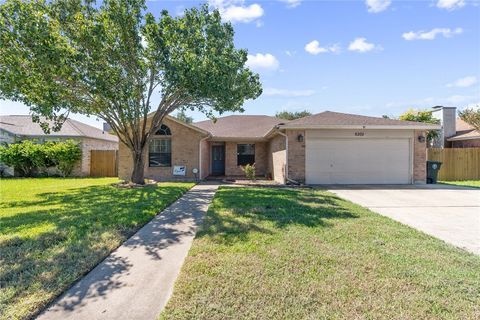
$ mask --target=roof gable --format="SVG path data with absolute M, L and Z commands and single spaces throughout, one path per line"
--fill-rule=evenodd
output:
M 320 113 L 291 121 L 282 126 L 283 128 L 294 127 L 298 127 L 333 126 L 345 127 L 352 126 L 367 126 L 390 127 L 432 127 L 432 130 L 440 126 L 418 122 L 397 120 L 387 118 L 366 116 L 342 113 L 336 112 L 326 111 Z
M 286 120 L 264 115 L 232 115 L 219 118 L 214 122 L 213 120 L 207 120 L 194 123 L 194 125 L 206 131 L 210 132 L 213 137 L 222 138 L 236 138 L 257 139 L 261 139 L 265 137 L 269 131 L 277 125 L 286 122 Z

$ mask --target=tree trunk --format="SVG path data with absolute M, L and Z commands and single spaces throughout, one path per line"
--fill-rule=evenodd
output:
M 145 184 L 144 175 L 144 165 L 145 163 L 144 154 L 143 150 L 137 150 L 133 151 L 133 170 L 131 178 L 131 182 L 142 185 Z

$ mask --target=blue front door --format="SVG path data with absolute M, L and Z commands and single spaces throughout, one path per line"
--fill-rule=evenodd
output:
M 225 173 L 225 150 L 224 145 L 214 145 L 216 146 L 212 146 L 212 175 L 224 175 Z

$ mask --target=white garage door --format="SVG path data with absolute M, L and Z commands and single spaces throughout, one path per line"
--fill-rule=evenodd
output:
M 406 138 L 394 138 L 384 139 L 380 138 L 370 139 L 353 139 L 343 138 L 339 139 L 317 138 L 307 138 L 306 143 L 306 183 L 312 184 L 411 184 L 410 175 L 410 140 Z

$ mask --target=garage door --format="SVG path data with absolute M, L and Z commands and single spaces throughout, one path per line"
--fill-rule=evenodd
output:
M 405 138 L 391 139 L 383 139 L 379 138 L 371 139 L 340 139 L 310 138 L 306 141 L 306 183 L 311 184 L 410 184 L 410 140 Z

